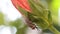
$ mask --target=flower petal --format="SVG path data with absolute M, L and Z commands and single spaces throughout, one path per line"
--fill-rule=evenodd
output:
M 28 12 L 31 12 L 31 10 L 28 3 L 27 0 L 11 0 L 14 6 L 18 9 L 18 6 L 22 7 L 23 9 L 27 10 Z M 17 6 L 17 5 L 19 5 Z

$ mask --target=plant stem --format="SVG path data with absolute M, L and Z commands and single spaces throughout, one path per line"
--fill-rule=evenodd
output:
M 55 34 L 60 34 L 60 33 L 52 24 L 49 28 L 49 30 Z

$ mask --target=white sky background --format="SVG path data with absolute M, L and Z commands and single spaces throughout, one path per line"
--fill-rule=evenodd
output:
M 15 20 L 17 18 L 21 17 L 21 15 L 13 5 L 11 2 L 11 0 L 0 0 L 0 9 L 3 13 L 7 15 L 7 17 L 11 20 Z

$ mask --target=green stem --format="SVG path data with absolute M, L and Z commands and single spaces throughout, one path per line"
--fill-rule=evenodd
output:
M 60 34 L 60 33 L 55 27 L 51 25 L 49 28 L 49 30 L 55 34 Z

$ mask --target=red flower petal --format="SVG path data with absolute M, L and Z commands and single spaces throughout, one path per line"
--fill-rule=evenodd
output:
M 28 0 L 11 0 L 14 6 L 18 9 L 17 6 L 18 8 L 17 4 L 18 5 L 29 12 L 31 12 L 31 10 L 27 1 Z

